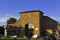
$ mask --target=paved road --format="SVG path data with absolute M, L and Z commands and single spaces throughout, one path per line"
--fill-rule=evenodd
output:
M 41 40 L 45 40 L 43 39 L 38 39 Z M 56 39 L 56 40 L 60 40 L 60 39 Z
M 57 40 L 60 40 L 60 36 L 59 39 L 57 36 Z
M 38 40 L 44 40 L 44 37 L 42 37 Z M 55 39 L 58 40 L 60 40 L 60 38 Z
M 58 39 L 56 40 L 60 40 L 60 38 Z

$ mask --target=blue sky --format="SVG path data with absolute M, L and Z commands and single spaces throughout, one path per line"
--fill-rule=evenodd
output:
M 0 0 L 0 25 L 2 25 L 6 24 L 6 19 L 7 21 L 10 17 L 14 17 L 18 19 L 20 16 L 19 17 L 19 12 L 23 11 L 36 10 L 40 10 L 46 14 L 44 15 L 46 15 L 56 20 L 60 20 L 59 16 L 60 18 L 60 0 Z

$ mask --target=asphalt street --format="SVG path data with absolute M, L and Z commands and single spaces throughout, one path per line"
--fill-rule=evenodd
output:
M 42 38 L 39 38 L 39 40 L 45 40 L 44 37 L 40 37 Z M 60 40 L 60 38 L 56 38 L 56 40 Z

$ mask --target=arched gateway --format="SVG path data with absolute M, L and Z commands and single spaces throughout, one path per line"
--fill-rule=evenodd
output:
M 40 36 L 44 36 L 46 32 L 46 31 L 51 34 L 54 34 L 54 30 L 55 32 L 57 28 L 57 22 L 49 17 L 48 16 L 44 16 L 43 14 L 44 13 L 38 10 L 32 10 L 34 11 L 30 11 L 20 12 L 20 19 L 13 24 L 10 25 L 18 27 L 20 28 L 20 26 L 23 27 L 25 28 L 23 29 L 27 28 L 25 29 L 32 28 L 33 28 L 34 36 L 36 36 L 40 34 Z M 18 32 L 18 34 L 19 34 L 19 33 Z
M 38 10 L 33 10 L 35 11 L 30 11 L 20 12 L 20 18 L 15 24 L 14 22 L 14 26 L 18 26 L 19 28 L 20 25 L 25 28 L 26 26 L 26 24 L 30 23 L 31 23 L 35 26 L 33 27 L 34 29 L 34 35 L 39 35 L 40 33 L 40 28 L 42 20 L 43 14 L 42 12 Z M 31 25 L 32 24 L 30 24 L 30 25 Z

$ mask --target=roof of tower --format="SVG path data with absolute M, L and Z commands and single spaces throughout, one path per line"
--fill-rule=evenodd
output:
M 31 11 L 26 11 L 20 12 L 20 14 L 24 13 L 33 12 L 42 12 L 40 13 L 44 14 L 42 11 L 38 10 L 29 10 Z

